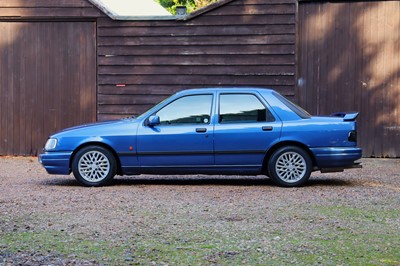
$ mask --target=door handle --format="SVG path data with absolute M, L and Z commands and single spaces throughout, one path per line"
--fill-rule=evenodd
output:
M 199 133 L 204 133 L 208 130 L 205 128 L 196 128 L 196 132 Z
M 263 126 L 262 129 L 264 131 L 272 131 L 273 129 L 273 127 L 271 126 Z

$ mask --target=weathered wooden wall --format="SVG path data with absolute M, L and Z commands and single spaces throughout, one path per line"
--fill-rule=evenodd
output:
M 359 124 L 359 143 L 363 149 L 364 156 L 389 157 L 400 157 L 400 1 L 354 1 L 336 3 L 321 1 L 300 2 L 299 9 L 298 40 L 298 78 L 302 80 L 298 90 L 299 102 L 312 113 L 324 115 L 337 111 L 360 111 Z
M 103 15 L 99 10 L 86 0 L 0 0 L 0 19 L 38 19 L 43 18 L 52 20 L 66 18 L 70 19 L 73 18 L 79 18 L 77 19 L 98 17 Z
M 295 99 L 314 114 L 328 114 L 335 111 L 361 110 L 359 121 L 359 139 L 365 156 L 381 156 L 400 157 L 400 30 L 400 1 L 359 1 L 337 2 L 284 0 L 236 0 L 186 21 L 112 21 L 86 0 L 0 0 L 0 155 L 11 154 L 19 155 L 34 154 L 41 148 L 48 134 L 70 125 L 97 120 L 104 120 L 138 114 L 174 92 L 186 88 L 221 86 L 253 86 L 272 87 Z M 301 81 L 296 88 L 296 76 Z
M 41 151 L 46 140 L 49 135 L 66 127 L 96 120 L 96 26 L 95 19 L 84 20 L 83 17 L 87 17 L 102 15 L 99 11 L 85 1 L 67 1 L 39 0 L 35 1 L 21 0 L 0 0 L 0 151 L 0 155 L 34 155 Z
M 104 120 L 139 114 L 174 92 L 186 88 L 221 86 L 250 86 L 273 87 L 289 96 L 294 96 L 295 82 L 295 56 L 296 16 L 297 2 L 293 0 L 237 0 L 187 21 L 167 21 L 119 22 L 104 18 L 98 19 L 98 120 Z
M 12 37 L 2 39 L 2 57 L 8 59 L 1 62 L 2 124 L 0 154 L 35 154 L 42 145 L 47 135 L 64 127 L 89 121 L 112 119 L 140 113 L 152 105 L 176 91 L 186 88 L 214 86 L 253 86 L 274 87 L 290 97 L 294 97 L 295 77 L 295 22 L 297 4 L 295 0 L 237 0 L 187 21 L 141 21 L 124 22 L 112 21 L 86 0 L 35 0 L 0 0 L 0 20 L 7 29 L 13 31 Z M 15 26 L 22 21 L 25 27 L 33 29 L 30 33 Z M 25 77 L 17 86 L 14 80 L 20 75 Z M 26 47 L 36 42 L 43 49 Z M 96 31 L 87 30 L 97 24 L 97 38 L 95 38 Z M 76 101 L 85 102 L 84 108 L 76 105 Z M 91 57 L 97 50 L 97 64 Z M 7 65 L 11 62 L 20 65 L 11 68 Z M 24 57 L 18 60 L 10 59 L 10 52 L 15 58 Z M 97 111 L 97 117 L 91 115 Z

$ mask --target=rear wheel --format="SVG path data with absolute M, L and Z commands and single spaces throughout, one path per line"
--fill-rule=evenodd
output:
M 117 167 L 116 166 L 116 160 L 113 154 L 108 150 L 102 147 L 98 146 L 89 146 L 83 148 L 77 152 L 73 160 L 72 165 L 72 170 L 75 177 L 80 184 L 87 186 L 101 186 L 109 184 L 115 176 Z
M 308 153 L 302 149 L 298 147 L 294 146 L 288 146 L 280 148 L 273 153 L 268 163 L 269 174 L 273 181 L 278 185 L 286 187 L 291 187 L 300 186 L 304 184 L 309 178 L 311 174 L 312 166 L 312 162 L 310 157 Z

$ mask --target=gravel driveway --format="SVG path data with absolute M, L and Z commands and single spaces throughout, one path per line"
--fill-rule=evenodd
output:
M 274 186 L 270 180 L 264 177 L 210 176 L 155 176 L 117 177 L 115 185 L 101 188 L 86 188 L 79 186 L 72 176 L 50 176 L 37 162 L 37 158 L 19 158 L 0 157 L 0 265 L 177 265 L 226 265 L 238 263 L 252 265 L 273 264 L 288 265 L 293 264 L 358 265 L 369 262 L 373 265 L 400 265 L 399 237 L 400 219 L 400 160 L 386 159 L 362 159 L 363 169 L 350 170 L 342 173 L 326 174 L 314 173 L 306 187 L 297 188 L 282 188 Z

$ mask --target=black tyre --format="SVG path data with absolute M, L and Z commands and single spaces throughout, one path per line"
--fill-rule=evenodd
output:
M 294 146 L 289 146 L 280 148 L 273 153 L 268 163 L 269 175 L 276 184 L 280 186 L 287 187 L 291 187 L 300 186 L 304 184 L 309 178 L 311 174 L 312 170 L 312 161 L 308 153 L 302 149 L 298 147 Z
M 89 146 L 85 147 L 78 151 L 74 157 L 72 164 L 72 170 L 75 177 L 78 182 L 85 186 L 103 186 L 109 184 L 113 179 L 116 173 L 117 166 L 116 160 L 113 154 L 108 150 L 102 147 L 98 146 Z

